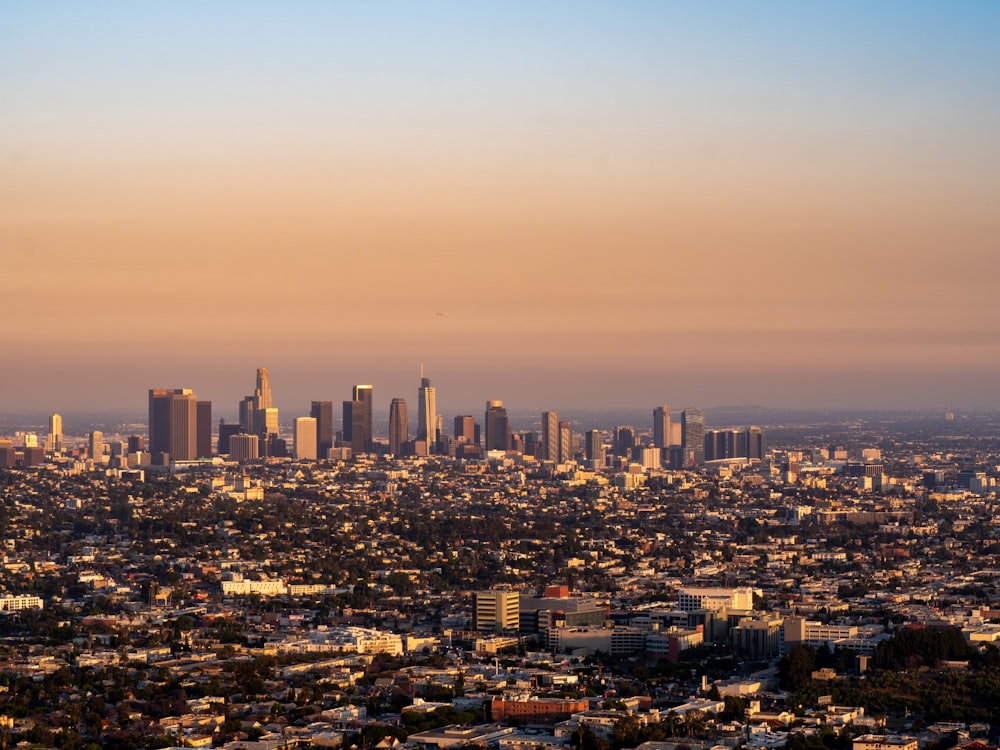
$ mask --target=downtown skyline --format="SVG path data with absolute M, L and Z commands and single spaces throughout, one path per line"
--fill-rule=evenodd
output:
M 651 3 L 456 4 L 239 3 L 81 6 L 41 2 L 9 6 L 2 11 L 0 158 L 0 291 L 10 323 L 1 334 L 0 411 L 144 410 L 145 387 L 186 385 L 217 405 L 228 404 L 247 371 L 266 363 L 276 378 L 276 407 L 308 415 L 310 399 L 340 400 L 353 383 L 374 383 L 379 400 L 405 396 L 415 415 L 419 362 L 424 362 L 446 416 L 494 398 L 529 409 L 641 408 L 659 403 L 807 408 L 1000 408 L 1000 301 L 992 289 L 1000 266 L 1000 143 L 1000 8 L 990 3 L 703 4 Z

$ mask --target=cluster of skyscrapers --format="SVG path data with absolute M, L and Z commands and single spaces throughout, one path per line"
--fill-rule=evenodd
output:
M 294 419 L 291 447 L 281 436 L 277 409 L 273 404 L 268 369 L 258 368 L 254 391 L 239 402 L 239 423 L 219 422 L 216 452 L 241 461 L 290 456 L 303 461 L 385 452 L 396 456 L 450 455 L 460 458 L 477 458 L 491 452 L 517 452 L 559 465 L 578 460 L 598 469 L 611 457 L 649 467 L 691 468 L 710 460 L 763 457 L 765 448 L 760 428 L 706 431 L 701 409 L 686 407 L 674 423 L 669 406 L 657 406 L 653 411 L 651 438 L 643 439 L 634 427 L 621 425 L 614 430 L 607 445 L 599 429 L 586 432 L 579 444 L 570 424 L 554 410 L 541 413 L 541 432 L 514 433 L 503 401 L 487 400 L 481 426 L 472 415 L 456 415 L 452 436 L 444 435 L 442 416 L 437 413 L 437 393 L 429 378 L 421 376 L 417 396 L 416 432 L 411 437 L 407 401 L 400 396 L 390 400 L 387 442 L 376 440 L 373 432 L 374 388 L 368 384 L 353 385 L 351 399 L 342 401 L 341 430 L 334 430 L 332 401 L 312 401 L 309 415 Z M 213 456 L 212 443 L 211 402 L 199 401 L 190 389 L 154 389 L 149 391 L 149 449 L 155 464 Z

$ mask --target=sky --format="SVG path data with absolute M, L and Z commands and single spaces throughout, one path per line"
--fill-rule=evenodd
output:
M 311 399 L 348 399 L 353 383 L 374 384 L 377 410 L 399 395 L 415 404 L 421 361 L 447 418 L 496 398 L 521 408 L 759 405 L 777 407 L 1000 408 L 1000 3 L 989 2 L 517 2 L 44 2 L 0 2 L 0 410 L 144 409 L 149 387 L 191 387 L 225 416 L 253 389 L 255 367 L 266 366 L 283 416 L 306 412 Z

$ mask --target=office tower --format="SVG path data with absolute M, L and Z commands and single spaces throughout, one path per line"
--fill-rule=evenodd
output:
M 575 453 L 571 428 L 569 421 L 562 421 L 558 423 L 559 431 L 559 440 L 558 463 L 564 463 L 573 459 Z
M 256 435 L 242 434 L 231 435 L 229 442 L 229 454 L 232 460 L 242 462 L 256 460 L 259 458 L 259 437 Z
M 269 379 L 268 368 L 258 368 L 256 376 L 256 387 L 254 393 L 254 402 L 257 409 L 260 410 L 271 408 L 273 406 Z
M 408 440 L 408 420 L 407 405 L 404 398 L 392 398 L 389 411 L 389 451 L 395 456 L 401 456 L 405 449 L 405 445 Z
M 511 436 L 507 412 L 501 400 L 491 400 L 486 402 L 485 422 L 485 450 L 490 451 L 508 451 L 511 446 Z
M 256 416 L 253 396 L 245 396 L 239 404 L 239 424 L 244 434 L 256 434 Z
M 196 401 L 196 456 L 199 458 L 208 458 L 212 456 L 212 405 L 211 401 Z
M 103 432 L 94 430 L 90 434 L 88 448 L 89 454 L 95 463 L 103 462 L 104 447 L 103 438 Z
M 617 426 L 615 429 L 614 450 L 615 454 L 622 457 L 630 458 L 635 447 L 636 443 L 635 429 L 631 426 Z
M 593 462 L 593 466 L 598 467 L 603 466 L 604 462 L 604 449 L 600 431 L 596 429 L 592 429 L 586 433 L 586 442 L 585 447 L 586 457 L 589 461 Z
M 259 425 L 261 435 L 279 435 L 278 413 L 278 409 L 274 407 L 269 407 L 259 411 L 258 414 L 260 416 Z
M 746 430 L 745 438 L 746 446 L 746 456 L 750 459 L 762 459 L 766 453 L 766 446 L 763 432 L 760 427 L 750 426 Z
M 667 448 L 670 444 L 670 429 L 671 423 L 669 406 L 664 405 L 656 407 L 653 412 L 653 443 L 654 447 L 662 449 Z
M 139 453 L 145 450 L 145 441 L 142 436 L 133 434 L 128 437 L 128 453 Z
M 560 460 L 560 438 L 558 413 L 554 411 L 547 411 L 542 413 L 542 459 L 558 463 Z
M 37 433 L 29 432 L 23 434 L 23 448 L 38 448 L 38 438 Z
M 322 460 L 326 459 L 330 450 L 333 446 L 333 408 L 332 401 L 312 401 L 311 406 L 310 416 L 317 420 L 317 457 Z
M 469 415 L 459 415 L 454 418 L 454 435 L 456 442 L 474 444 L 476 443 L 476 426 L 473 416 Z
M 317 460 L 317 419 L 310 417 L 299 417 L 294 420 L 293 434 L 294 440 L 294 454 L 296 460 Z
M 491 591 L 473 592 L 473 630 L 497 632 L 517 630 L 519 626 L 520 612 L 520 597 L 518 591 Z
M 343 441 L 350 444 L 354 455 L 371 452 L 372 446 L 372 421 L 373 389 L 372 385 L 356 385 L 353 389 L 353 401 L 343 401 Z
M 217 447 L 217 453 L 221 455 L 227 455 L 231 454 L 231 437 L 238 434 L 246 434 L 241 425 L 233 423 L 227 423 L 222 418 L 219 425 Z
M 58 413 L 50 415 L 48 426 L 48 433 L 45 447 L 46 451 L 57 453 L 61 453 L 63 449 L 63 441 L 62 418 Z
M 191 460 L 197 456 L 197 398 L 191 389 L 150 389 L 149 394 L 149 446 L 154 459 L 165 465 L 171 460 Z
M 418 420 L 416 441 L 426 441 L 427 453 L 431 454 L 436 452 L 437 434 L 436 390 L 431 384 L 430 379 L 422 377 L 420 387 L 418 391 Z
M 704 463 L 705 457 L 704 449 L 705 427 L 704 416 L 700 409 L 688 407 L 683 410 L 681 415 L 682 433 L 681 440 L 683 451 L 682 460 L 683 464 L 681 468 L 690 468 L 698 466 Z

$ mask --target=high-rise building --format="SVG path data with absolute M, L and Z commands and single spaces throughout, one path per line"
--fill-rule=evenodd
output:
M 243 434 L 256 434 L 257 422 L 254 403 L 254 396 L 250 395 L 243 398 L 239 404 L 239 425 Z
M 701 410 L 693 407 L 688 407 L 683 410 L 681 415 L 682 431 L 682 468 L 690 468 L 702 465 L 705 459 L 704 448 L 704 439 L 705 423 L 703 414 Z
M 196 401 L 196 456 L 199 458 L 207 458 L 212 456 L 212 405 L 211 401 Z
M 307 460 L 317 460 L 317 420 L 312 417 L 299 417 L 294 420 L 293 434 L 295 459 L 300 461 Z
M 50 452 L 61 453 L 63 449 L 63 440 L 62 417 L 57 412 L 50 416 L 48 424 L 48 434 L 46 440 L 45 450 Z
M 454 418 L 454 437 L 456 442 L 463 443 L 474 444 L 477 442 L 476 437 L 476 427 L 474 417 L 470 415 L 459 415 Z
M 747 457 L 750 459 L 762 459 L 766 453 L 766 444 L 763 432 L 760 427 L 750 426 L 746 430 L 746 435 L 745 439 L 747 451 Z
M 558 463 L 560 462 L 560 425 L 558 413 L 554 411 L 547 411 L 542 413 L 542 459 Z
M 402 455 L 409 437 L 408 432 L 408 420 L 407 405 L 404 398 L 392 398 L 389 411 L 389 451 L 395 456 Z
M 559 446 L 557 461 L 561 464 L 573 460 L 575 451 L 570 423 L 567 421 L 561 421 L 558 423 L 559 431 Z
M 511 449 L 511 433 L 509 425 L 507 412 L 501 400 L 491 400 L 486 402 L 485 422 L 485 450 L 490 451 L 506 451 Z
M 503 591 L 492 590 L 473 593 L 473 630 L 497 632 L 518 630 L 519 626 L 520 612 L 520 596 L 518 591 Z
M 90 433 L 89 438 L 88 451 L 90 456 L 95 463 L 103 462 L 104 454 L 103 432 L 95 430 Z
M 431 454 L 435 452 L 438 437 L 437 432 L 436 389 L 432 386 L 429 378 L 422 377 L 420 387 L 418 391 L 418 410 L 417 441 L 426 441 L 427 453 Z
M 604 451 L 602 439 L 600 431 L 595 428 L 586 433 L 586 443 L 585 448 L 587 460 L 592 462 L 592 467 L 600 467 L 604 465 Z
M 653 414 L 653 446 L 662 449 L 669 447 L 670 443 L 671 422 L 669 406 L 664 405 L 655 407 Z
M 218 431 L 217 453 L 221 455 L 231 455 L 231 437 L 238 434 L 247 434 L 243 429 L 242 425 L 234 423 L 227 423 L 221 418 Z
M 615 428 L 614 451 L 616 455 L 627 458 L 631 457 L 633 451 L 636 446 L 636 433 L 634 427 L 630 426 L 618 426 Z
M 345 443 L 349 443 L 354 455 L 369 453 L 372 449 L 372 421 L 373 389 L 372 385 L 355 385 L 353 389 L 353 400 L 344 402 L 343 438 Z
M 191 460 L 197 457 L 198 442 L 197 437 L 198 416 L 197 411 L 197 398 L 191 389 L 150 389 L 149 394 L 149 447 L 155 461 L 165 465 L 171 460 Z
M 330 450 L 333 446 L 333 401 L 312 401 L 311 406 L 310 416 L 317 420 L 317 457 L 322 460 L 326 459 Z
M 270 408 L 273 406 L 270 386 L 268 369 L 266 368 L 258 368 L 256 374 L 256 386 L 254 394 L 255 405 L 258 410 Z
M 259 457 L 259 435 L 237 434 L 231 436 L 229 442 L 229 454 L 231 458 L 236 461 L 243 462 L 257 460 Z

